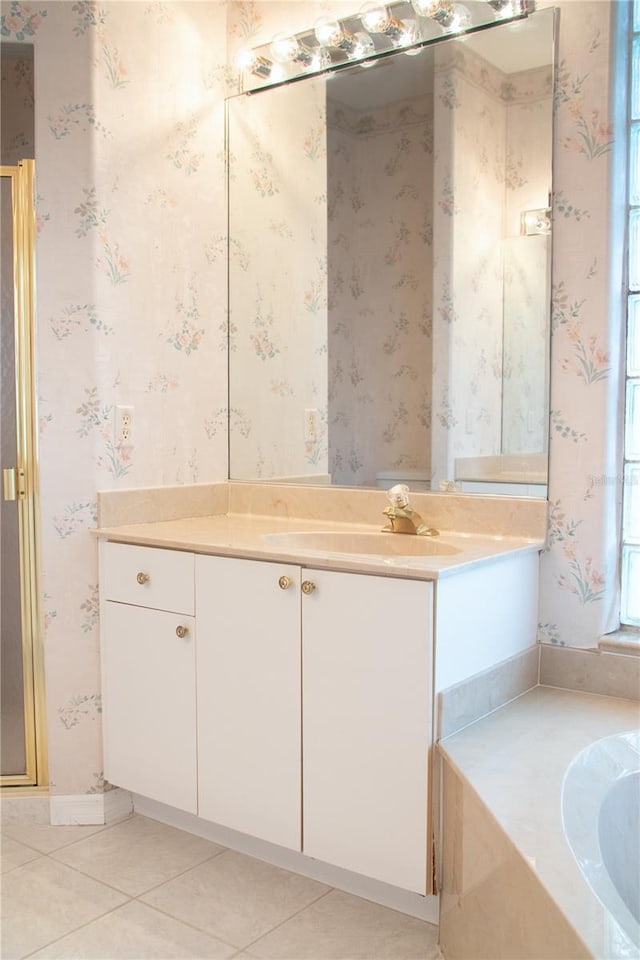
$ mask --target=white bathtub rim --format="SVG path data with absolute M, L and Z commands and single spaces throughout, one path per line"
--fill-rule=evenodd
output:
M 615 957 L 637 960 L 640 947 L 640 925 L 619 894 L 605 866 L 600 848 L 598 827 L 600 810 L 605 796 L 614 781 L 640 770 L 640 730 L 636 729 L 604 737 L 590 744 L 577 754 L 567 768 L 562 784 L 561 795 L 561 808 L 562 824 L 569 848 L 593 894 L 605 909 L 609 940 L 615 944 Z

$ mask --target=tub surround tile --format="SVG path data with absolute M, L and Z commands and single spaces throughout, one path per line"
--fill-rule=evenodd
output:
M 229 484 L 225 481 L 215 483 L 205 483 L 145 488 L 133 488 L 98 492 L 98 525 L 103 526 L 114 526 L 133 523 L 170 520 L 188 517 L 202 517 L 227 513 Z
M 588 947 L 573 930 L 552 899 L 536 878 L 527 861 L 518 852 L 471 787 L 445 762 L 443 766 L 443 805 L 444 839 L 440 918 L 440 941 L 447 960 L 550 960 L 592 957 Z
M 564 647 L 541 643 L 540 683 L 547 686 L 558 687 L 611 697 L 633 700 L 640 700 L 640 658 L 606 651 Z
M 447 737 L 511 701 L 537 685 L 539 669 L 539 644 L 534 646 L 466 680 L 452 686 L 438 694 L 437 715 L 437 739 Z
M 329 891 L 330 888 L 320 883 L 233 851 L 227 851 L 143 896 L 143 901 L 238 948 L 245 947 Z
M 190 927 L 138 901 L 130 901 L 124 905 L 68 935 L 33 955 L 33 960 L 123 960 L 223 960 L 236 954 L 235 948 Z
M 640 705 L 634 702 L 539 686 L 474 724 L 442 741 L 439 748 L 446 761 L 474 792 L 550 896 L 595 956 L 607 957 L 607 916 L 586 882 L 568 846 L 563 830 L 560 801 L 563 778 L 570 763 L 583 748 L 602 737 L 634 728 L 640 721 Z
M 7 960 L 23 957 L 121 905 L 127 898 L 121 893 L 47 857 L 41 857 L 13 870 L 2 879 L 2 907 L 1 956 Z
M 383 960 L 387 958 L 395 960 L 431 960 L 440 956 L 437 945 L 438 927 L 340 891 L 334 890 L 246 948 L 249 956 L 265 960 L 344 960 Z
M 52 854 L 54 858 L 131 896 L 137 896 L 220 853 L 223 848 L 209 841 L 185 833 L 167 825 L 142 817 L 133 817 Z

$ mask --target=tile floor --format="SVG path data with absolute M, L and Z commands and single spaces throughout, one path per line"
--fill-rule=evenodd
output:
M 135 815 L 116 824 L 96 827 L 59 827 L 2 823 L 2 856 L 1 951 L 2 960 L 27 957 L 78 960 L 229 958 L 279 960 L 431 960 L 438 957 L 437 927 L 238 853 L 144 817 Z

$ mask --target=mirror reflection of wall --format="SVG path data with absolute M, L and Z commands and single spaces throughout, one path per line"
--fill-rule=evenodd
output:
M 35 159 L 34 66 L 34 47 L 27 43 L 12 43 L 3 41 L 0 47 L 1 98 L 0 125 L 0 139 L 1 161 L 3 165 L 14 165 L 23 159 Z
M 527 485 L 506 492 L 545 495 L 548 404 L 549 266 L 548 206 L 551 182 L 552 11 L 543 11 L 517 27 L 497 27 L 474 36 L 442 43 L 415 56 L 397 55 L 374 65 L 229 101 L 230 199 L 230 476 L 235 479 L 274 479 L 372 486 L 406 479 L 414 488 L 439 489 L 450 481 L 464 486 L 503 471 L 511 483 Z M 535 210 L 544 220 L 541 230 L 524 236 L 524 214 Z

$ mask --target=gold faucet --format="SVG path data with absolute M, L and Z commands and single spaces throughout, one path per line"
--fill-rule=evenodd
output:
M 388 491 L 390 505 L 382 511 L 390 520 L 381 530 L 385 532 L 423 536 L 439 536 L 439 531 L 429 527 L 422 518 L 411 506 L 409 500 L 409 487 L 404 484 L 397 484 Z

